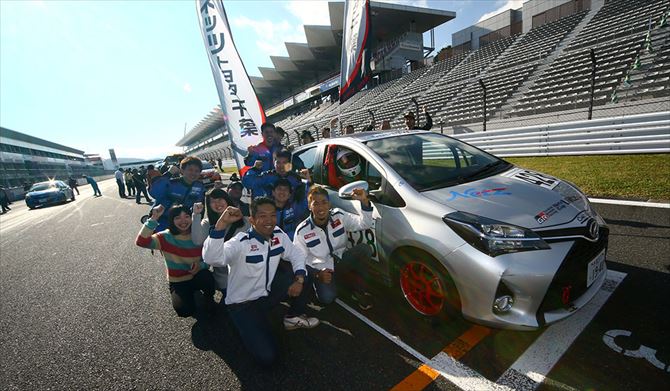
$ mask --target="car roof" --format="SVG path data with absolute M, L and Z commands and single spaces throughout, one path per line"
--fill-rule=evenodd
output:
M 383 130 L 385 131 L 362 132 L 355 133 L 351 135 L 346 135 L 325 139 L 321 139 L 311 143 L 300 146 L 293 152 L 300 152 L 308 147 L 320 144 L 336 144 L 348 140 L 364 143 L 369 141 L 402 136 L 410 134 L 438 134 L 434 132 L 422 130 Z

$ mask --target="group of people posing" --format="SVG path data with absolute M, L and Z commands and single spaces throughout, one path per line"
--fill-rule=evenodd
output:
M 367 243 L 347 249 L 348 233 L 373 227 L 372 206 L 364 189 L 354 189 L 352 199 L 360 202 L 358 213 L 350 213 L 331 206 L 326 188 L 311 183 L 310 173 L 307 169 L 294 170 L 291 166 L 291 153 L 285 149 L 277 150 L 273 140 L 275 126 L 266 122 L 261 128 L 264 136 L 263 143 L 250 148 L 247 160 L 251 167 L 240 180 L 231 182 L 226 189 L 214 188 L 206 192 L 198 177 L 203 164 L 196 157 L 186 157 L 180 164 L 153 181 L 150 193 L 156 199 L 151 214 L 136 238 L 136 245 L 161 251 L 164 256 L 172 304 L 175 311 L 181 318 L 196 314 L 194 293 L 200 291 L 205 299 L 205 312 L 215 308 L 214 295 L 216 290 L 221 291 L 227 311 L 245 346 L 258 363 L 264 366 L 272 365 L 278 357 L 278 349 L 268 317 L 269 312 L 282 301 L 290 303 L 282 322 L 285 329 L 312 328 L 319 324 L 319 319 L 306 315 L 307 304 L 315 299 L 324 305 L 332 303 L 337 296 L 336 275 L 348 282 L 354 299 L 363 310 L 373 307 L 366 285 L 366 272 L 371 250 Z M 250 206 L 241 201 L 244 186 L 252 195 Z
M 115 177 L 118 188 L 119 197 L 124 198 L 135 198 L 136 203 L 140 205 L 141 196 L 144 195 L 146 202 L 151 203 L 153 202 L 147 193 L 148 189 L 150 191 L 153 180 L 157 179 L 161 174 L 153 165 L 149 165 L 146 169 L 142 166 L 132 169 L 128 168 L 124 170 L 123 168 L 119 167 L 115 173 Z

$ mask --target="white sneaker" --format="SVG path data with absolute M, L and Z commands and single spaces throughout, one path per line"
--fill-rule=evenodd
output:
M 293 330 L 299 328 L 312 328 L 316 327 L 320 323 L 319 319 L 312 317 L 308 317 L 304 315 L 289 317 L 284 317 L 283 322 L 286 330 Z

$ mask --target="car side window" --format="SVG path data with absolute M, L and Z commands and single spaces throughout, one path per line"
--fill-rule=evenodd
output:
M 329 187 L 337 191 L 341 187 L 345 184 L 360 180 L 366 180 L 368 174 L 367 169 L 368 163 L 361 155 L 351 150 L 354 156 L 346 160 L 351 161 L 352 167 L 348 167 L 344 169 L 350 169 L 357 165 L 360 167 L 358 173 L 352 176 L 353 172 L 350 170 L 348 174 L 344 174 L 342 170 L 338 167 L 336 159 L 340 150 L 342 149 L 349 150 L 348 148 L 335 145 L 329 145 L 326 150 L 324 157 L 322 179 L 321 184 Z
M 378 169 L 372 164 L 368 162 L 367 165 L 367 170 L 366 181 L 368 182 L 370 191 L 377 190 L 381 187 L 382 183 L 382 175 Z
M 292 156 L 292 164 L 294 169 L 299 170 L 305 168 L 309 169 L 311 173 L 315 163 L 317 148 L 313 147 L 306 150 L 298 152 Z

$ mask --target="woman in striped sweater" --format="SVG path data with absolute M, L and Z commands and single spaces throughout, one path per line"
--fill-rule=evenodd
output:
M 203 292 L 208 309 L 213 308 L 214 280 L 208 266 L 202 259 L 202 244 L 195 244 L 191 239 L 191 216 L 188 210 L 181 205 L 172 206 L 168 213 L 169 229 L 157 233 L 153 233 L 164 210 L 164 206 L 160 205 L 151 211 L 151 216 L 143 226 L 136 239 L 136 244 L 141 247 L 160 250 L 165 258 L 166 269 L 173 308 L 180 317 L 188 317 L 194 315 L 195 309 L 194 292 L 199 291 Z

